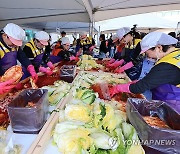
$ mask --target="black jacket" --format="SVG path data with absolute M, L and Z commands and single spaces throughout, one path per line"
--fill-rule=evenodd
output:
M 106 41 L 104 40 L 102 41 L 101 42 L 99 50 L 100 52 L 107 53 L 108 51 L 107 47 L 106 46 Z
M 57 56 L 59 56 L 62 60 L 66 60 L 69 61 L 70 59 L 71 53 L 68 51 L 63 49 L 63 47 L 61 45 L 62 51 L 59 52 Z
M 152 90 L 152 89 L 157 87 L 163 84 L 167 84 L 176 85 L 180 84 L 180 69 L 177 67 L 171 64 L 167 63 L 161 63 L 159 64 L 154 66 L 148 74 L 142 79 L 137 82 L 138 83 L 132 84 L 130 86 L 130 91 L 133 93 L 142 93 L 146 91 L 147 90 Z

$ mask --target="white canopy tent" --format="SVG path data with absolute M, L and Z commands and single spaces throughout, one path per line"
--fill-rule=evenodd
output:
M 39 22 L 53 22 L 66 21 L 87 22 L 92 23 L 94 22 L 117 17 L 130 15 L 155 11 L 176 10 L 180 8 L 180 0 L 149 0 L 109 0 L 45 0 L 47 1 L 39 0 L 40 1 L 34 0 L 18 0 L 14 1 L 10 0 L 0 0 L 0 25 L 1 29 L 6 23 L 12 22 L 22 25 L 20 24 Z

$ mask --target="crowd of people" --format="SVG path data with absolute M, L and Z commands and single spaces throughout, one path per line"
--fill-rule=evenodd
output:
M 99 49 L 99 54 L 95 57 L 101 59 L 106 58 L 110 58 L 109 62 L 105 66 L 115 70 L 115 73 L 121 73 L 126 72 L 126 73 L 132 81 L 131 83 L 116 85 L 109 89 L 111 97 L 112 96 L 119 92 L 138 93 L 143 93 L 146 98 L 150 100 L 153 99 L 157 99 L 165 101 L 180 112 L 180 52 L 178 48 L 178 41 L 172 33 L 168 34 L 160 32 L 152 32 L 146 35 L 142 35 L 135 30 L 128 27 L 122 27 L 117 31 L 115 35 L 111 35 L 107 41 L 104 34 L 100 35 L 99 39 L 101 43 Z M 81 55 L 85 54 L 94 56 L 94 49 L 96 46 L 94 39 L 85 32 L 80 33 L 80 37 L 74 42 L 75 48 L 73 52 L 70 51 L 70 47 L 71 43 L 64 30 L 61 34 L 62 37 L 53 44 L 53 47 L 50 43 L 51 37 L 46 31 L 40 31 L 36 33 L 34 38 L 25 44 L 21 50 L 25 36 L 25 31 L 19 26 L 10 22 L 2 29 L 0 36 L 0 77 L 11 67 L 17 64 L 17 60 L 21 63 L 24 75 L 23 75 L 22 79 L 32 76 L 33 80 L 36 82 L 38 78 L 37 72 L 42 72 L 48 75 L 52 74 L 54 68 L 54 64 L 62 60 L 71 61 L 78 61 Z M 7 92 L 15 87 L 13 80 L 0 83 L 0 94 Z

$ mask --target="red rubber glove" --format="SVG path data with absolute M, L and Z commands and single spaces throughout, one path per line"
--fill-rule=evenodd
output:
M 17 85 L 13 85 L 11 84 L 15 84 L 14 81 L 15 80 L 11 80 L 4 82 L 0 82 L 0 94 L 3 94 L 8 92 L 16 86 Z
M 129 83 L 125 84 L 119 84 L 114 86 L 110 88 L 109 89 L 110 96 L 112 97 L 116 94 L 120 92 L 124 92 L 131 93 L 129 89 L 129 86 L 133 83 Z
M 35 70 L 33 65 L 29 65 L 27 68 L 27 69 L 31 75 L 33 80 L 34 80 L 35 83 L 38 79 L 38 76 Z
M 117 59 L 114 63 L 113 63 L 108 66 L 111 67 L 113 69 L 114 67 L 114 69 L 120 66 L 124 63 L 124 60 L 122 59 L 118 61 Z
M 53 62 L 49 62 L 48 61 L 47 66 L 53 71 L 55 67 L 52 63 Z
M 134 66 L 132 62 L 130 62 L 126 64 L 118 69 L 115 70 L 115 73 L 121 73 L 128 69 L 132 68 Z
M 71 56 L 70 59 L 70 61 L 75 60 L 75 61 L 79 61 L 79 58 L 74 56 Z
M 44 73 L 48 75 L 49 76 L 53 74 L 53 73 L 50 68 L 41 67 L 40 65 L 39 70 L 39 71 Z

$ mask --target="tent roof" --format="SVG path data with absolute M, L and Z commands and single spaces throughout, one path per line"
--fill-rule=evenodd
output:
M 0 24 L 1 26 L 7 24 L 7 23 L 12 22 L 19 24 L 29 23 L 38 22 L 67 21 L 72 21 L 89 22 L 90 20 L 85 7 L 83 4 L 82 0 L 45 0 L 47 1 L 41 0 L 30 0 L 32 1 L 26 0 L 21 0 L 13 1 L 9 0 L 3 1 L 5 0 L 0 0 Z
M 39 22 L 46 22 L 73 21 L 84 22 L 99 21 L 113 18 L 123 16 L 149 12 L 155 11 L 176 10 L 180 9 L 180 0 L 145 0 L 88 0 L 45 0 L 47 1 L 39 0 L 18 0 L 14 1 L 10 0 L 0 0 L 0 23 L 1 29 L 6 23 L 13 22 L 19 24 Z
M 23 27 L 30 28 L 34 28 L 38 29 L 43 30 L 43 29 L 48 32 L 55 32 L 57 31 L 56 28 L 60 29 L 58 31 L 75 32 L 79 32 L 84 31 L 89 32 L 89 23 L 81 22 L 37 22 L 35 23 L 31 23 L 23 24 Z M 98 29 L 94 28 L 94 32 L 97 32 L 97 30 Z
M 95 16 L 95 21 L 99 21 L 109 19 L 116 18 L 116 17 L 132 15 L 142 13 L 154 12 L 161 11 L 174 10 L 178 10 L 180 5 L 180 0 L 158 0 L 110 0 L 112 1 L 106 0 L 91 0 L 93 5 L 94 9 L 96 9 Z

